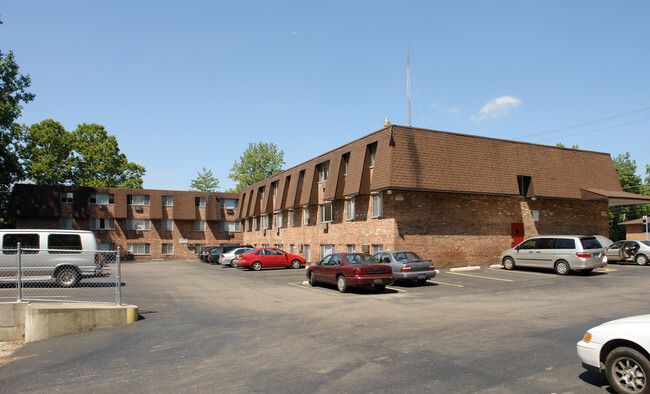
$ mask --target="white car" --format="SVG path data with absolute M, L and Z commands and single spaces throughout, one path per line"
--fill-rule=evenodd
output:
M 577 352 L 585 369 L 599 373 L 604 370 L 610 385 L 617 393 L 650 393 L 650 386 L 647 381 L 650 371 L 650 314 L 610 321 L 589 329 L 582 340 L 577 343 Z
M 237 267 L 237 259 L 239 255 L 244 253 L 248 253 L 254 250 L 253 248 L 244 247 L 240 248 L 237 248 L 221 254 L 219 258 L 219 264 L 224 266 L 228 266 Z

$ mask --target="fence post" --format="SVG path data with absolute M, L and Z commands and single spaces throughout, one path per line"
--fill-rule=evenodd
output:
M 116 289 L 117 295 L 116 293 L 117 299 L 117 304 L 121 306 L 121 251 L 120 253 L 121 248 L 119 247 L 117 248 L 116 261 L 116 285 L 117 291 Z
M 18 298 L 17 302 L 21 302 L 23 301 L 22 292 L 22 266 L 21 257 L 22 253 L 21 248 L 21 244 L 19 241 L 17 244 L 17 280 Z

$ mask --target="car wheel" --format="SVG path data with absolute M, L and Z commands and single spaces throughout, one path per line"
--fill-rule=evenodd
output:
M 376 292 L 383 292 L 385 290 L 386 286 L 387 285 L 374 285 L 374 288 Z
M 256 271 L 260 271 L 262 267 L 262 263 L 258 261 L 255 262 L 251 264 L 251 270 Z
M 65 287 L 72 287 L 76 285 L 79 280 L 79 276 L 76 270 L 72 268 L 63 268 L 57 272 L 56 277 L 56 281 L 60 286 Z
M 315 287 L 317 284 L 315 276 L 316 275 L 312 272 L 310 272 L 309 281 L 310 286 Z
M 614 390 L 621 393 L 647 393 L 650 389 L 647 383 L 648 372 L 650 371 L 650 361 L 637 351 L 631 348 L 625 347 L 619 347 L 611 351 L 607 356 L 605 363 L 605 370 L 608 381 Z
M 505 257 L 502 262 L 503 266 L 506 270 L 513 270 L 515 267 L 515 262 L 513 258 L 511 257 Z
M 344 276 L 342 275 L 341 275 L 337 277 L 337 284 L 338 290 L 342 293 L 348 292 L 347 291 L 347 282 Z
M 639 265 L 644 266 L 648 264 L 648 257 L 645 255 L 641 254 L 637 254 L 635 258 L 636 263 Z
M 296 269 L 300 268 L 301 266 L 300 260 L 296 259 L 291 262 L 291 268 Z
M 238 264 L 236 259 L 234 259 L 230 261 L 230 266 L 232 267 L 236 267 L 234 268 L 238 267 Z
M 555 263 L 555 272 L 559 275 L 567 275 L 570 271 L 570 267 L 568 263 L 565 261 L 561 260 Z

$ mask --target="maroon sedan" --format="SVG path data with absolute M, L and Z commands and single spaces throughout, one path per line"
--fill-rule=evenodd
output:
M 346 292 L 349 286 L 367 285 L 371 285 L 379 292 L 383 291 L 385 287 L 393 282 L 394 278 L 391 267 L 387 265 L 381 264 L 372 256 L 368 254 L 358 253 L 343 253 L 339 254 L 332 254 L 327 256 L 317 264 L 307 267 L 306 274 L 311 286 L 316 286 L 317 282 L 336 284 L 340 292 Z
M 265 248 L 258 248 L 249 253 L 239 255 L 238 264 L 241 267 L 248 268 L 255 271 L 258 271 L 263 268 L 274 267 L 299 268 L 305 264 L 305 259 L 301 256 L 289 254 L 280 249 L 267 247 Z

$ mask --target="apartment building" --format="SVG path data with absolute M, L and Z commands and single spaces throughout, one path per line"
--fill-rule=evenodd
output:
M 230 193 L 209 193 L 205 192 L 133 189 L 19 184 L 14 186 L 10 210 L 16 218 L 17 228 L 54 228 L 92 230 L 95 234 L 101 249 L 114 250 L 119 247 L 124 258 L 149 259 L 193 258 L 203 246 L 215 246 L 241 243 L 241 235 L 238 208 L 238 195 Z
M 400 126 L 390 125 L 248 187 L 240 195 L 239 218 L 242 222 L 242 242 L 260 246 L 275 246 L 303 256 L 312 263 L 333 252 L 376 252 L 384 250 L 412 250 L 424 258 L 433 260 L 438 268 L 495 264 L 501 252 L 528 237 L 543 234 L 608 234 L 609 206 L 650 203 L 649 197 L 623 192 L 609 154 Z

